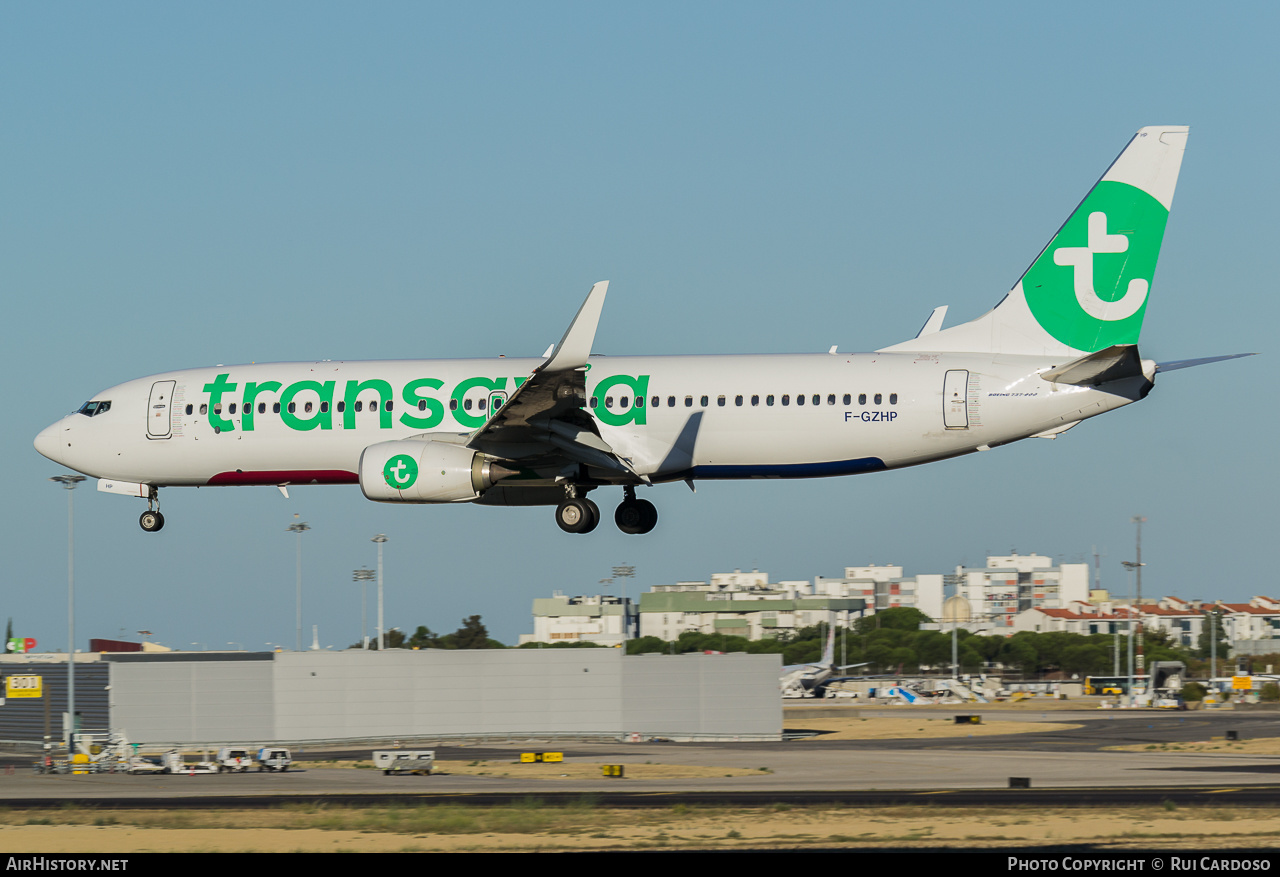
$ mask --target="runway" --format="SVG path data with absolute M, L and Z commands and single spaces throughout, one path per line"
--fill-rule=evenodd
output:
M 930 798 L 941 803 L 1016 803 L 1033 801 L 1111 803 L 1144 800 L 1280 803 L 1280 756 L 1154 751 L 1108 752 L 1102 746 L 1204 740 L 1236 729 L 1242 739 L 1280 736 L 1280 715 L 1273 713 L 1198 713 L 1065 711 L 1030 714 L 998 713 L 1001 719 L 1079 723 L 1080 729 L 957 740 L 823 740 L 819 738 L 753 743 L 602 743 L 553 746 L 514 742 L 508 746 L 436 746 L 438 761 L 517 761 L 519 753 L 534 748 L 563 750 L 566 765 L 653 764 L 745 769 L 747 776 L 639 779 L 448 775 L 387 777 L 374 770 L 318 766 L 319 760 L 343 756 L 368 758 L 368 750 L 301 752 L 297 772 L 201 776 L 35 775 L 21 768 L 0 777 L 0 802 L 7 806 L 29 806 L 74 800 L 110 806 L 251 806 L 298 799 L 371 802 L 394 799 L 498 801 L 532 796 L 552 800 L 587 795 L 602 802 L 640 806 L 686 801 L 887 802 Z M 1027 778 L 1030 790 L 1009 790 L 1010 777 Z M 788 710 L 788 725 L 802 725 L 803 710 Z

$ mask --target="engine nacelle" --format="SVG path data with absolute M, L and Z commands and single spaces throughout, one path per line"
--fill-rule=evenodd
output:
M 363 493 L 370 500 L 388 502 L 437 503 L 470 501 L 476 499 L 498 479 L 515 473 L 491 461 L 475 451 L 459 445 L 421 440 L 397 440 L 371 445 L 362 452 L 359 465 L 359 482 Z

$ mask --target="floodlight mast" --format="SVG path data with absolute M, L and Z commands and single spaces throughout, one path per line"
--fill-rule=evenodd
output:
M 57 475 L 48 480 L 61 484 L 67 491 L 68 501 L 68 683 L 67 712 L 68 718 L 66 743 L 69 757 L 74 756 L 75 738 L 75 685 L 74 672 L 75 668 L 74 627 L 74 536 L 73 490 L 87 478 L 81 475 Z
M 370 539 L 378 545 L 377 577 L 378 587 L 378 610 L 377 627 L 380 652 L 386 649 L 386 641 L 383 612 L 383 545 L 390 540 L 383 534 L 379 534 Z
M 303 533 L 311 529 L 306 522 L 296 521 L 287 528 L 287 532 L 291 532 L 297 534 L 296 593 L 296 626 L 295 651 L 301 651 L 302 623 L 302 542 L 301 537 Z M 299 516 L 295 514 L 295 519 Z

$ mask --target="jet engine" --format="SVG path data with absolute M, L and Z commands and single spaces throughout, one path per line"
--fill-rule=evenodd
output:
M 475 451 L 460 445 L 424 440 L 396 440 L 371 445 L 362 452 L 359 465 L 359 481 L 363 494 L 370 500 L 386 502 L 431 503 L 462 502 L 475 500 L 498 480 L 517 473 L 496 463 Z

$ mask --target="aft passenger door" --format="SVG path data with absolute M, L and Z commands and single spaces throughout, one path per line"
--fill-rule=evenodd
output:
M 969 370 L 956 369 L 947 371 L 944 378 L 944 425 L 946 429 L 969 429 L 967 398 L 967 392 L 969 376 Z
M 171 437 L 171 400 L 176 381 L 158 381 L 153 384 L 150 395 L 147 413 L 147 435 L 149 439 L 166 439 Z

